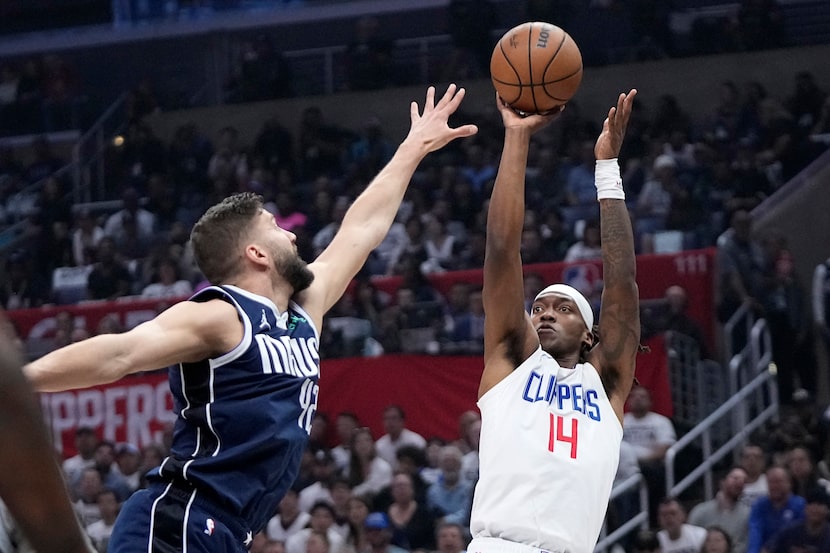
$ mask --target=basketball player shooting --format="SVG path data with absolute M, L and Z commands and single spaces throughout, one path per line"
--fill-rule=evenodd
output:
M 599 318 L 600 339 L 593 329 L 594 316 L 588 300 L 576 289 L 560 283 L 546 287 L 536 297 L 529 314 L 524 311 L 520 242 L 525 210 L 524 183 L 530 136 L 553 120 L 556 115 L 520 117 L 497 96 L 505 130 L 503 152 L 488 212 L 483 296 L 485 312 L 484 369 L 480 383 L 478 404 L 482 414 L 480 450 L 480 477 L 475 490 L 471 521 L 473 540 L 467 550 L 471 553 L 589 553 L 593 551 L 606 510 L 617 466 L 622 435 L 623 407 L 633 381 L 640 336 L 638 289 L 635 279 L 635 258 L 632 227 L 626 207 L 617 160 L 637 90 L 619 96 L 616 106 L 611 108 L 595 145 L 597 194 L 600 210 L 604 287 Z
M 141 553 L 244 551 L 275 511 L 284 493 L 296 478 L 317 404 L 320 331 L 324 314 L 337 302 L 372 250 L 380 244 L 391 225 L 411 177 L 422 158 L 457 138 L 476 134 L 474 124 L 450 129 L 447 119 L 457 110 L 466 92 L 452 84 L 436 104 L 434 87 L 428 89 L 422 115 L 416 102 L 410 105 L 411 129 L 393 157 L 350 207 L 330 245 L 309 266 L 298 256 L 294 234 L 279 227 L 258 196 L 249 193 L 232 196 L 209 209 L 193 228 L 191 239 L 199 268 L 213 285 L 124 334 L 102 335 L 62 348 L 26 366 L 26 374 L 40 391 L 53 391 L 112 382 L 128 374 L 171 366 L 169 373 L 177 417 L 170 454 L 148 477 L 151 486 L 132 495 L 123 505 L 109 544 L 109 553 Z

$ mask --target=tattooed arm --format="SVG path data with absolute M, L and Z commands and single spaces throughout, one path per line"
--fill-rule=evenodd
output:
M 598 346 L 591 351 L 589 359 L 599 372 L 617 416 L 622 420 L 624 404 L 633 383 L 636 357 L 640 342 L 639 304 L 633 234 L 630 218 L 624 199 L 617 199 L 623 196 L 616 162 L 631 112 L 636 90 L 632 90 L 627 94 L 620 94 L 617 105 L 610 109 L 595 147 L 595 154 L 597 161 L 597 183 L 600 208 L 601 240 L 604 284 L 599 317 L 600 338 Z M 607 183 L 609 167 L 614 167 L 616 182 Z M 603 193 L 603 182 L 614 189 L 608 194 Z

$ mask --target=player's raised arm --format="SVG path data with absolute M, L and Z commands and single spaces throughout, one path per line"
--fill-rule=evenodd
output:
M 171 307 L 152 320 L 141 324 L 126 333 L 100 335 L 60 348 L 25 366 L 24 373 L 38 391 L 59 391 L 113 382 L 128 374 L 162 368 L 182 362 L 193 362 L 231 351 L 243 338 L 243 327 L 233 306 L 223 300 L 213 300 L 204 303 L 182 302 Z
M 451 84 L 441 99 L 436 104 L 434 87 L 428 88 L 422 114 L 416 102 L 412 102 L 410 108 L 411 125 L 408 135 L 400 145 L 393 157 L 349 208 L 337 233 L 330 244 L 309 267 L 315 275 L 314 283 L 298 298 L 307 312 L 319 322 L 324 314 L 341 296 L 350 282 L 365 262 L 370 252 L 380 244 L 391 226 L 410 180 L 418 165 L 427 154 L 441 148 L 454 139 L 474 135 L 478 129 L 473 125 L 465 125 L 452 129 L 448 124 L 448 119 L 458 109 L 466 91 Z
M 525 211 L 525 174 L 530 138 L 532 134 L 552 121 L 559 112 L 548 116 L 536 115 L 520 117 L 497 96 L 496 100 L 505 126 L 505 133 L 503 151 L 489 206 L 486 233 L 486 251 L 483 274 L 483 300 L 486 314 L 484 348 L 485 366 L 479 389 L 479 398 L 507 375 L 538 347 L 539 341 L 524 308 L 523 278 L 520 248 Z
M 628 94 L 620 94 L 616 105 L 610 109 L 595 146 L 596 166 L 596 183 L 600 208 L 600 215 L 604 286 L 599 317 L 600 338 L 590 357 L 599 371 L 618 417 L 622 418 L 624 404 L 633 382 L 636 356 L 640 342 L 640 326 L 638 289 L 636 281 L 636 264 L 632 226 L 626 204 L 617 160 L 631 113 L 636 90 L 632 89 Z

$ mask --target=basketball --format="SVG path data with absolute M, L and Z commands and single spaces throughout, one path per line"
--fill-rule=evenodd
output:
M 568 102 L 576 92 L 581 82 L 583 70 L 581 53 L 575 41 L 560 27 L 544 22 L 528 22 L 517 26 L 506 32 L 497 43 L 491 56 L 490 69 L 492 82 L 500 97 L 515 110 L 529 114 L 544 113 Z

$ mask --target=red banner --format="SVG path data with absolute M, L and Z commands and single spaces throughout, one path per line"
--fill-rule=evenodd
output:
M 480 357 L 455 357 L 391 355 L 382 357 L 323 360 L 319 410 L 333 418 L 342 410 L 354 411 L 379 437 L 382 408 L 391 403 L 400 404 L 407 413 L 408 425 L 425 436 L 456 437 L 458 416 L 465 410 L 474 409 L 482 362 Z M 160 440 L 162 429 L 174 418 L 165 372 L 129 377 L 115 384 L 82 390 L 41 395 L 42 404 L 58 448 L 66 455 L 74 454 L 73 434 L 76 427 L 86 425 L 96 428 L 101 438 L 120 442 L 127 441 L 139 446 Z M 700 323 L 711 344 L 714 333 L 713 299 L 714 249 L 683 252 L 675 255 L 638 257 L 638 282 L 641 299 L 661 298 L 668 286 L 676 284 L 685 287 L 690 297 L 689 315 Z M 48 350 L 59 313 L 68 312 L 79 326 L 94 330 L 105 316 L 115 316 L 123 328 L 128 329 L 155 316 L 166 304 L 151 300 L 88 303 L 9 312 L 8 316 L 30 350 Z M 638 357 L 637 378 L 653 392 L 655 411 L 672 416 L 665 350 L 660 337 L 645 342 L 653 351 Z M 569 265 L 561 263 L 527 266 L 525 270 L 538 272 L 546 282 L 564 281 L 584 289 L 601 290 L 601 263 L 597 261 Z M 481 271 L 462 271 L 433 276 L 431 281 L 439 291 L 444 292 L 457 280 L 481 284 Z M 376 282 L 380 289 L 391 292 L 399 285 L 399 279 L 391 278 Z
M 389 404 L 401 405 L 406 414 L 408 427 L 427 437 L 438 436 L 448 440 L 457 438 L 459 415 L 467 410 L 475 410 L 478 385 L 483 365 L 481 358 L 472 356 L 447 357 L 443 356 L 391 355 L 373 358 L 355 358 L 326 360 L 322 362 L 318 411 L 326 414 L 332 423 L 339 412 L 353 411 L 364 426 L 371 428 L 376 438 L 382 435 L 382 411 Z M 66 456 L 74 454 L 74 432 L 79 426 L 94 427 L 101 438 L 116 442 L 128 442 L 140 447 L 149 443 L 159 443 L 165 426 L 175 419 L 165 370 L 149 374 L 131 376 L 113 384 L 72 391 L 41 394 L 41 402 L 57 448 Z M 648 342 L 653 352 L 639 355 L 637 375 L 642 384 L 652 390 L 655 398 L 655 411 L 671 416 L 671 402 L 668 386 L 665 351 L 659 338 Z

